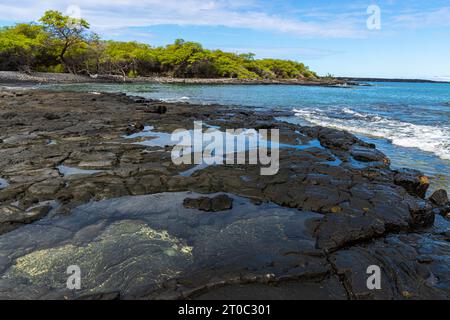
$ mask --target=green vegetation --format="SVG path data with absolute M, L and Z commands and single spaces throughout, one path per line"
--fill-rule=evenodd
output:
M 57 11 L 47 11 L 38 24 L 18 24 L 12 27 L 0 28 L 0 70 L 27 71 L 68 72 L 79 74 L 104 74 L 134 77 L 141 76 L 165 76 L 183 78 L 228 78 L 251 79 L 314 79 L 318 76 L 302 63 L 291 61 L 272 59 L 255 59 L 254 53 L 238 54 L 206 49 L 199 43 L 185 41 L 180 39 L 171 44 L 164 47 L 152 47 L 148 45 L 135 42 L 122 42 L 101 40 L 98 35 L 88 32 L 89 26 L 88 21 L 73 19 L 63 15 Z
M 84 19 L 74 19 L 67 16 L 63 16 L 59 11 L 47 11 L 40 21 L 43 25 L 44 32 L 47 33 L 53 42 L 52 46 L 57 49 L 59 60 L 68 68 L 68 64 L 65 58 L 65 55 L 70 49 L 79 45 L 83 46 L 87 40 L 85 34 L 86 30 L 89 29 L 89 24 Z

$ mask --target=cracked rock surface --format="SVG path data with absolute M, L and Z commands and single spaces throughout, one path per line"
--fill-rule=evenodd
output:
M 0 105 L 0 298 L 82 299 L 133 298 L 156 299 L 217 299 L 221 298 L 304 299 L 448 299 L 450 292 L 449 204 L 447 195 L 440 191 L 427 200 L 425 196 L 430 183 L 422 173 L 411 169 L 391 170 L 389 158 L 372 146 L 345 132 L 319 127 L 301 127 L 274 120 L 277 112 L 262 112 L 236 107 L 172 104 L 121 95 L 38 91 L 3 92 Z M 255 165 L 177 166 L 172 162 L 170 133 L 178 128 L 193 129 L 193 121 L 201 121 L 222 130 L 242 128 L 275 128 L 280 130 L 280 171 L 274 176 L 260 176 L 260 167 Z M 79 265 L 82 271 L 82 289 L 77 291 L 66 290 L 66 268 L 71 265 Z M 382 290 L 372 291 L 367 288 L 367 267 L 378 265 L 382 271 Z

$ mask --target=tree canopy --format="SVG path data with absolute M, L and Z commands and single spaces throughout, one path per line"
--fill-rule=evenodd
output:
M 253 53 L 240 54 L 214 50 L 205 49 L 201 44 L 178 39 L 172 44 L 162 47 L 153 47 L 149 45 L 136 42 L 103 41 L 98 35 L 89 32 L 89 23 L 82 19 L 74 19 L 64 15 L 57 11 L 47 11 L 38 23 L 20 24 L 10 27 L 0 28 L 0 70 L 29 70 L 55 72 L 69 72 L 81 74 L 108 74 L 134 77 L 139 76 L 165 76 L 185 78 L 229 78 L 252 79 L 290 79 L 317 78 L 317 75 L 302 63 L 294 61 L 274 59 L 256 59 Z
M 52 46 L 59 47 L 58 56 L 61 62 L 67 67 L 68 67 L 67 63 L 65 59 L 65 55 L 70 48 L 79 44 L 87 43 L 86 29 L 89 29 L 89 23 L 82 19 L 78 19 L 65 16 L 61 12 L 49 10 L 44 15 L 39 21 L 43 24 L 44 29 L 51 37 L 55 44 Z

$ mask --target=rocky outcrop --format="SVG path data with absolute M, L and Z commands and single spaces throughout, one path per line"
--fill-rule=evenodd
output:
M 207 197 L 203 197 L 195 199 L 190 198 L 186 198 L 183 203 L 184 207 L 192 209 L 197 209 L 201 211 L 212 212 L 219 212 L 229 210 L 232 208 L 233 200 L 229 196 L 225 195 L 219 195 L 212 198 Z
M 430 196 L 429 200 L 435 205 L 440 207 L 443 206 L 447 205 L 449 202 L 448 194 L 447 194 L 446 190 L 441 189 L 436 191 Z
M 167 111 L 167 107 L 164 105 L 147 105 L 145 109 L 144 108 L 144 112 L 149 113 L 165 114 Z
M 46 215 L 50 211 L 51 207 L 47 205 L 35 207 L 25 211 L 18 208 L 14 206 L 8 205 L 0 206 L 0 235 L 11 231 L 19 227 L 33 222 L 40 219 Z
M 352 146 L 350 153 L 352 155 L 355 160 L 363 162 L 377 162 L 381 164 L 381 166 L 389 166 L 390 164 L 390 160 L 381 152 L 373 148 L 363 147 L 364 146 L 354 145 L 356 146 Z
M 410 169 L 403 169 L 395 172 L 394 179 L 395 184 L 399 185 L 405 188 L 407 192 L 414 196 L 418 196 L 424 199 L 430 184 L 429 179 L 419 171 Z
M 129 135 L 137 133 L 143 131 L 145 126 L 144 125 L 143 123 L 137 123 L 133 124 L 130 124 L 126 129 L 126 134 Z
M 226 214 L 203 214 L 183 206 L 186 198 L 199 199 L 201 194 L 181 192 L 119 198 L 89 203 L 74 209 L 69 215 L 45 219 L 45 223 L 23 227 L 0 237 L 0 282 L 0 298 L 7 299 L 21 297 L 45 299 L 143 299 L 274 299 L 449 299 L 450 283 L 447 278 L 450 255 L 450 245 L 444 235 L 450 223 L 441 217 L 434 229 L 426 233 L 394 234 L 382 238 L 356 242 L 330 254 L 319 247 L 316 227 L 329 217 L 321 214 L 282 207 L 271 203 L 257 205 L 244 198 L 226 194 L 235 204 Z M 78 264 L 83 274 L 82 290 L 65 290 L 67 278 L 66 271 L 68 264 Z M 367 268 L 374 265 L 381 268 L 381 290 L 370 290 L 367 286 Z
M 120 292 L 109 292 L 105 293 L 100 293 L 89 295 L 79 297 L 77 300 L 94 301 L 103 300 L 107 301 L 120 300 Z
M 411 214 L 412 218 L 412 225 L 411 223 L 412 228 L 421 229 L 428 228 L 434 225 L 435 217 L 435 213 L 432 209 L 431 205 L 425 202 L 416 202 L 410 209 Z
M 330 259 L 338 275 L 340 275 L 352 299 L 401 300 L 416 300 L 431 299 L 446 300 L 450 298 L 450 292 L 445 288 L 449 283 L 446 275 L 449 267 L 444 265 L 449 262 L 450 253 L 448 244 L 442 238 L 429 234 L 424 235 L 416 234 L 409 235 L 394 235 L 378 241 L 364 245 L 358 245 L 348 249 L 342 250 L 332 255 Z M 381 285 L 379 290 L 370 290 L 367 285 L 369 266 L 378 266 L 381 271 Z
M 346 132 L 318 127 L 303 127 L 275 121 L 272 113 L 262 113 L 235 107 L 171 104 L 113 94 L 26 91 L 0 101 L 0 156 L 1 178 L 6 182 L 0 189 L 0 258 L 0 297 L 71 298 L 222 298 L 230 297 L 291 298 L 314 297 L 326 299 L 359 299 L 384 297 L 399 299 L 448 297 L 448 227 L 445 217 L 449 207 L 441 191 L 425 200 L 429 182 L 422 173 L 412 170 L 390 170 L 388 158 L 371 145 Z M 172 164 L 169 133 L 178 128 L 192 129 L 194 120 L 201 120 L 211 126 L 225 128 L 276 128 L 281 131 L 280 170 L 275 176 L 260 176 L 260 166 L 249 165 L 203 166 Z M 79 264 L 89 270 L 85 291 L 74 294 L 64 291 L 67 263 Z M 384 272 L 384 292 L 368 292 L 363 281 L 368 264 L 378 263 Z M 53 201 L 51 214 L 44 208 L 49 201 Z

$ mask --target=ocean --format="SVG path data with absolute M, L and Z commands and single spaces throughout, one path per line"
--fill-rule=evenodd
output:
M 450 192 L 450 105 L 450 83 L 422 83 L 376 82 L 366 86 L 358 86 L 346 88 L 279 85 L 186 85 L 154 84 L 78 84 L 41 86 L 45 88 L 85 91 L 120 92 L 171 102 L 184 102 L 196 104 L 219 104 L 249 107 L 259 110 L 274 109 L 292 111 L 292 116 L 279 119 L 300 125 L 317 125 L 345 130 L 353 133 L 363 140 L 373 143 L 391 159 L 393 168 L 407 167 L 420 170 L 432 178 L 432 190 L 443 188 Z

